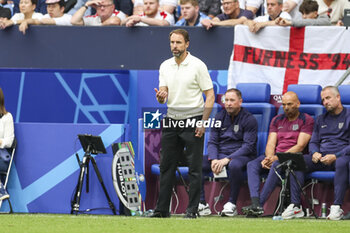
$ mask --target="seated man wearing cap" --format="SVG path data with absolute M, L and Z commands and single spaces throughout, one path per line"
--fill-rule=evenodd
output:
M 72 16 L 68 14 L 64 14 L 65 7 L 65 3 L 64 0 L 46 0 L 47 10 L 48 14 L 44 15 L 45 16 L 41 19 L 29 19 L 25 20 L 20 24 L 19 29 L 23 34 L 25 34 L 29 24 L 40 25 L 40 24 L 55 25 L 71 25 L 70 21 Z
M 74 25 L 99 26 L 118 25 L 121 25 L 121 20 L 125 19 L 126 15 L 121 11 L 116 10 L 113 0 L 92 0 L 87 2 L 86 2 L 84 6 L 79 9 L 72 17 L 71 22 Z M 85 12 L 90 6 L 96 9 L 96 14 L 91 16 L 84 16 Z

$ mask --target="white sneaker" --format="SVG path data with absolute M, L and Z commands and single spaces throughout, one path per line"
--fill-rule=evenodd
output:
M 205 205 L 201 203 L 199 203 L 198 210 L 200 216 L 206 216 L 211 214 L 211 211 L 208 203 L 205 204 L 207 205 Z
M 343 216 L 343 211 L 340 207 L 339 205 L 331 205 L 330 212 L 328 216 L 327 217 L 328 220 L 340 220 Z
M 227 216 L 232 217 L 237 215 L 238 214 L 237 211 L 236 205 L 230 202 L 227 202 L 223 207 L 223 209 L 221 213 L 221 216 Z
M 302 209 L 303 208 L 299 208 L 293 204 L 290 204 L 284 211 L 281 216 L 282 216 L 283 219 L 287 219 L 298 218 L 304 217 L 304 213 Z

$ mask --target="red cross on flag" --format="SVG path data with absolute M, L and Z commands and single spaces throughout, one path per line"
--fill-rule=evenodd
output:
M 319 84 L 322 86 L 333 85 L 338 81 L 345 71 L 350 65 L 350 31 L 344 27 L 328 26 L 312 26 L 299 28 L 289 27 L 281 27 L 277 26 L 264 28 L 255 34 L 250 32 L 247 26 L 239 25 L 235 27 L 233 56 L 231 58 L 228 76 L 228 88 L 235 87 L 237 83 L 245 83 L 249 82 L 268 83 L 271 85 L 271 94 L 280 94 L 286 92 L 287 88 L 289 84 Z

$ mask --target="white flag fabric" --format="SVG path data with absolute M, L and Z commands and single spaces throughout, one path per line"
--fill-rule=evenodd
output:
M 266 27 L 255 34 L 250 32 L 248 27 L 243 25 L 235 26 L 234 41 L 234 49 L 230 61 L 230 65 L 228 73 L 228 88 L 235 87 L 237 83 L 245 83 L 249 82 L 268 83 L 271 85 L 271 94 L 281 94 L 285 92 L 289 84 L 318 84 L 322 86 L 333 85 L 338 81 L 345 71 L 350 65 L 350 32 L 344 27 L 328 26 L 312 26 L 299 28 L 291 27 L 282 27 L 278 26 Z

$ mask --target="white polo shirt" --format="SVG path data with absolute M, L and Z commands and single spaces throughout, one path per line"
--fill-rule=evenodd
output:
M 203 91 L 213 88 L 213 84 L 206 65 L 199 59 L 193 56 L 189 52 L 184 60 L 179 66 L 176 62 L 174 57 L 167 60 L 162 63 L 159 70 L 159 87 L 165 86 L 168 87 L 168 98 L 167 103 L 168 109 L 167 116 L 176 120 L 185 119 L 196 116 L 202 115 L 204 108 Z

